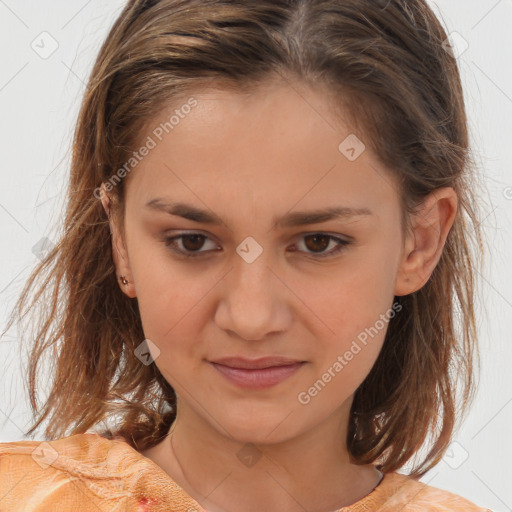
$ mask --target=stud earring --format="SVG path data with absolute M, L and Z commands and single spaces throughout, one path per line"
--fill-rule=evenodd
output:
M 123 285 L 124 285 L 128 284 L 128 282 L 125 277 L 126 276 L 120 276 L 121 281 Z

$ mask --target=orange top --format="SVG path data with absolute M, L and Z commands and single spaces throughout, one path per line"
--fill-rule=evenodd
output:
M 86 433 L 50 441 L 23 441 L 0 443 L 0 512 L 68 512 L 72 511 L 89 512 L 206 512 L 203 508 L 172 480 L 166 472 L 150 459 L 143 456 L 122 439 L 110 440 L 94 433 Z M 430 511 L 440 511 L 489 512 L 489 509 L 480 508 L 465 499 L 444 490 L 440 490 L 398 473 L 387 473 L 376 488 L 367 496 L 350 506 L 342 508 L 337 512 L 396 512 L 406 505 L 403 512 Z

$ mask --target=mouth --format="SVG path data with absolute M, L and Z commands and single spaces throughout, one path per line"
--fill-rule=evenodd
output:
M 237 358 L 236 361 L 232 357 L 228 362 L 227 358 L 222 360 L 214 361 L 209 362 L 221 375 L 231 383 L 243 388 L 250 389 L 261 389 L 270 387 L 282 382 L 290 377 L 298 371 L 307 362 L 280 358 L 264 358 L 257 360 L 250 360 Z
M 270 356 L 257 359 L 250 359 L 239 357 L 227 357 L 215 360 L 210 362 L 214 364 L 219 364 L 228 367 L 238 369 L 261 369 L 294 365 L 300 363 L 304 363 L 305 361 L 278 356 Z

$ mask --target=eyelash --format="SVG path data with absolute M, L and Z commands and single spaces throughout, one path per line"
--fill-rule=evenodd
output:
M 179 235 L 168 237 L 164 237 L 164 243 L 173 252 L 184 258 L 192 258 L 199 257 L 204 253 L 209 251 L 184 251 L 175 247 L 175 240 L 182 239 L 188 236 L 199 236 L 209 240 L 207 236 L 199 233 L 189 232 L 184 232 Z M 345 240 L 323 232 L 313 232 L 302 236 L 303 239 L 308 236 L 321 235 L 327 236 L 330 239 L 329 242 L 334 241 L 339 244 L 331 251 L 323 253 L 305 253 L 317 259 L 329 258 L 343 251 L 346 247 L 352 243 L 351 241 Z

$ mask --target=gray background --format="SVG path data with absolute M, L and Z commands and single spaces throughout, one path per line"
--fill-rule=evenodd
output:
M 421 480 L 427 483 L 454 492 L 495 511 L 512 511 L 512 443 L 510 433 L 512 421 L 512 346 L 510 333 L 512 329 L 512 272 L 509 258 L 511 251 L 512 173 L 510 168 L 512 145 L 512 70 L 510 63 L 512 44 L 512 0 L 442 0 L 430 3 L 451 35 L 463 78 L 473 145 L 490 194 L 483 199 L 483 227 L 493 251 L 481 276 L 482 284 L 478 307 L 482 365 L 479 391 L 471 411 L 443 460 Z M 124 5 L 123 1 L 78 0 L 56 1 L 0 0 L 0 52 L 1 56 L 0 91 L 0 139 L 2 144 L 0 179 L 0 326 L 5 325 L 7 311 L 13 304 L 31 268 L 38 262 L 37 249 L 45 236 L 51 239 L 62 211 L 74 125 L 85 83 L 94 59 L 111 24 Z M 12 329 L 0 342 L 1 365 L 0 380 L 0 441 L 21 440 L 30 419 L 16 332 Z

